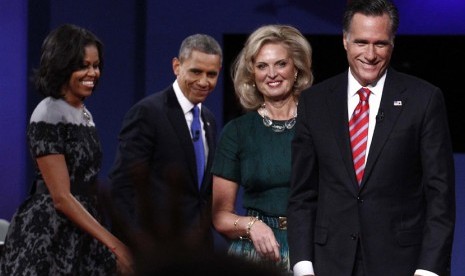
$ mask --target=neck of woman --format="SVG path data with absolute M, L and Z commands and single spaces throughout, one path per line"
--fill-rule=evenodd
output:
M 287 120 L 296 117 L 297 111 L 297 100 L 292 96 L 290 96 L 285 99 L 277 101 L 269 100 L 266 99 L 265 101 L 258 110 L 259 113 L 262 117 L 266 115 L 273 120 Z

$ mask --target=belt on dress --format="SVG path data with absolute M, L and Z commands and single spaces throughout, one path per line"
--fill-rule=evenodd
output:
M 256 217 L 261 220 L 265 223 L 272 228 L 274 228 L 282 230 L 286 230 L 287 228 L 287 217 L 283 216 L 268 216 L 256 210 L 252 209 L 248 209 L 247 211 L 247 215 L 251 216 Z

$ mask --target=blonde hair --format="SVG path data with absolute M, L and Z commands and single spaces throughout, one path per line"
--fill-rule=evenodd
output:
M 293 62 L 298 71 L 296 80 L 293 89 L 293 94 L 296 98 L 300 95 L 301 91 L 311 86 L 313 82 L 313 75 L 311 66 L 312 62 L 312 48 L 306 38 L 294 27 L 287 25 L 265 25 L 254 31 L 248 38 L 244 47 L 236 58 L 232 66 L 232 79 L 234 84 L 235 92 L 243 108 L 247 110 L 256 110 L 264 101 L 263 95 L 255 88 L 254 71 L 254 66 L 253 64 L 258 53 L 265 44 L 272 43 L 281 43 L 285 45 Z

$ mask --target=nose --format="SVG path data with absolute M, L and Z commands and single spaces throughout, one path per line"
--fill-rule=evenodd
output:
M 271 79 L 272 78 L 276 77 L 276 72 L 274 68 L 272 67 L 274 66 L 270 66 L 268 71 L 268 75 Z
M 372 60 L 376 59 L 376 53 L 375 46 L 373 45 L 368 45 L 367 48 L 365 55 L 366 59 L 368 60 Z
M 202 75 L 198 80 L 198 84 L 203 87 L 205 87 L 209 85 L 208 77 L 206 75 Z
M 87 71 L 87 74 L 91 76 L 93 76 L 97 75 L 97 73 L 99 69 L 92 66 L 91 65 Z

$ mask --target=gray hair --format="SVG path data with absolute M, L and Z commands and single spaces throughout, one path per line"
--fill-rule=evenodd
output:
M 184 39 L 180 47 L 178 57 L 181 62 L 189 58 L 193 50 L 196 50 L 203 53 L 207 54 L 218 55 L 222 64 L 223 55 L 222 50 L 218 42 L 212 37 L 208 35 L 204 34 L 194 34 Z

